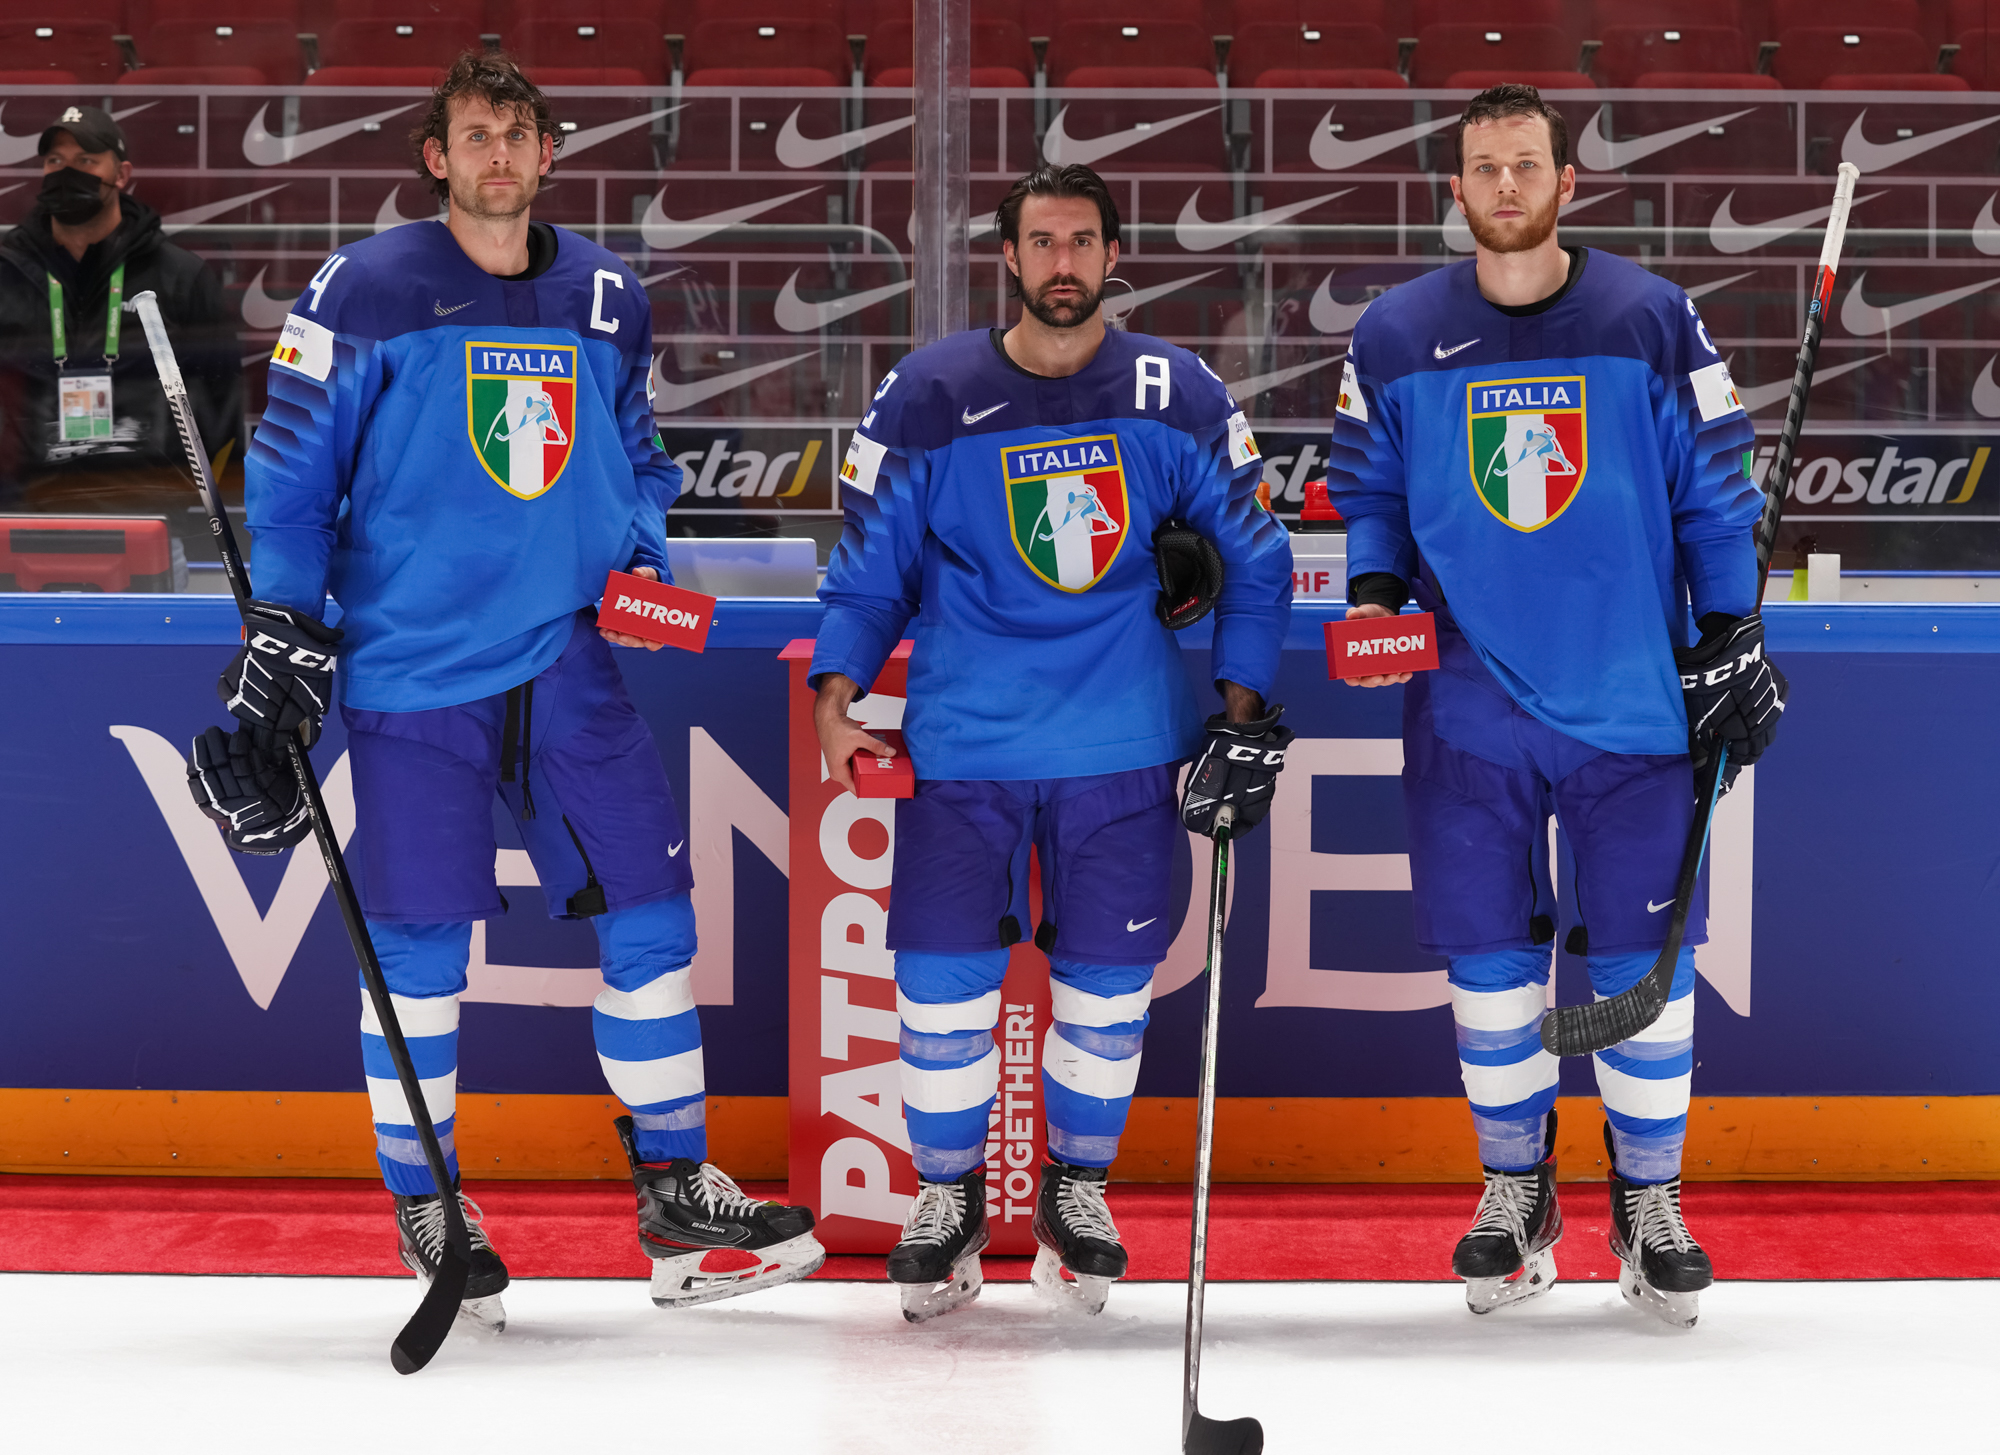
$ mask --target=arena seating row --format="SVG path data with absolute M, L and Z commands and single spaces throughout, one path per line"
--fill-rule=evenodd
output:
M 1088 10 L 1051 0 L 974 0 L 974 86 L 1354 88 L 1475 87 L 1510 78 L 1553 88 L 1598 86 L 1948 90 L 2000 89 L 2000 0 L 1103 0 Z M 505 45 L 551 85 L 826 86 L 911 84 L 910 5 L 891 0 L 9 0 L 0 16 L 0 84 L 426 84 L 447 57 L 463 46 Z

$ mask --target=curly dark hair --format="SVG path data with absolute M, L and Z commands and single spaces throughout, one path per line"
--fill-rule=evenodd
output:
M 1463 137 L 1465 129 L 1476 124 L 1514 116 L 1533 115 L 1542 117 L 1548 126 L 1553 162 L 1558 170 L 1569 164 L 1569 141 L 1567 125 L 1561 114 L 1545 102 L 1535 86 L 1523 83 L 1505 83 L 1485 89 L 1473 97 L 1461 115 L 1456 133 L 1458 145 L 1458 174 L 1462 176 L 1464 164 Z
M 512 112 L 521 120 L 531 115 L 540 136 L 551 137 L 558 152 L 564 139 L 553 122 L 547 97 L 527 78 L 519 63 L 506 52 L 468 49 L 458 55 L 434 89 L 425 117 L 410 134 L 417 170 L 441 201 L 449 198 L 448 180 L 433 176 L 424 158 L 425 142 L 436 138 L 442 150 L 448 150 L 451 104 L 456 100 L 469 97 L 483 100 L 498 113 Z

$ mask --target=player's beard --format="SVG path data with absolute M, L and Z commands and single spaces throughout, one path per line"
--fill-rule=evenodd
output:
M 1559 198 L 1552 194 L 1543 212 L 1524 211 L 1524 216 L 1504 229 L 1468 209 L 1466 215 L 1468 226 L 1479 246 L 1490 252 L 1500 254 L 1530 251 L 1539 247 L 1548 240 L 1555 230 L 1559 205 Z
M 507 221 L 519 216 L 528 210 L 538 190 L 540 176 L 532 174 L 520 176 L 521 186 L 506 205 L 497 205 L 484 194 L 478 182 L 485 175 L 483 171 L 479 176 L 464 182 L 456 177 L 448 178 L 451 206 L 462 215 L 493 221 Z
M 1023 304 L 1026 311 L 1046 326 L 1059 329 L 1074 328 L 1086 322 L 1099 308 L 1103 287 L 1092 290 L 1080 279 L 1071 275 L 1055 275 L 1033 292 L 1024 291 Z M 1077 288 L 1083 295 L 1077 302 L 1049 302 L 1046 295 L 1058 286 Z

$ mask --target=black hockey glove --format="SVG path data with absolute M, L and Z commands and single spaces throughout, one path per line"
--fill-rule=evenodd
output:
M 1234 808 L 1231 838 L 1241 838 L 1265 818 L 1293 731 L 1277 724 L 1285 708 L 1274 704 L 1262 719 L 1232 724 L 1224 713 L 1212 716 L 1205 724 L 1207 739 L 1188 774 L 1181 807 L 1182 822 L 1190 831 L 1213 837 L 1217 813 L 1224 803 Z
M 193 742 L 188 771 L 189 790 L 201 812 L 222 826 L 230 849 L 244 854 L 273 855 L 304 840 L 311 832 L 305 800 L 279 742 L 262 730 L 238 729 L 233 734 L 212 726 Z
M 1155 532 L 1152 538 L 1161 590 L 1156 600 L 1156 615 L 1169 629 L 1179 631 L 1203 619 L 1213 608 L 1224 583 L 1223 563 L 1215 544 L 1182 521 L 1169 518 Z
M 1701 618 L 1703 636 L 1696 646 L 1675 650 L 1689 727 L 1689 750 L 1695 768 L 1706 764 L 1718 739 L 1728 744 L 1727 777 L 1732 783 L 1737 770 L 1755 763 L 1775 737 L 1788 693 L 1786 679 L 1765 654 L 1762 617 L 1732 618 L 1713 612 Z
M 221 675 L 217 692 L 233 716 L 253 726 L 284 734 L 306 724 L 306 746 L 317 740 L 320 720 L 330 708 L 337 653 L 333 650 L 345 633 L 294 609 L 273 603 L 250 601 L 245 608 L 245 645 Z

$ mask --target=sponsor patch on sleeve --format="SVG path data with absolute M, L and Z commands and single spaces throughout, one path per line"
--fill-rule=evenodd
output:
M 321 382 L 327 379 L 331 371 L 333 356 L 333 332 L 322 326 L 291 313 L 285 318 L 272 358 L 273 362 Z
M 839 474 L 844 483 L 872 496 L 875 490 L 881 463 L 886 452 L 885 447 L 857 432 L 852 437 Z
M 1336 412 L 1365 423 L 1369 420 L 1366 403 L 1359 386 L 1351 356 L 1344 364 Z
M 1692 372 L 1689 377 L 1701 418 L 1705 423 L 1744 410 L 1725 362 L 1718 362 Z
M 1239 409 L 1228 418 L 1229 453 L 1232 465 L 1239 468 L 1262 456 L 1244 413 Z

